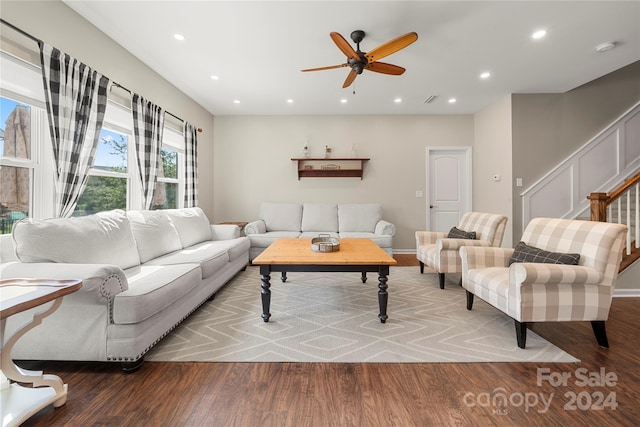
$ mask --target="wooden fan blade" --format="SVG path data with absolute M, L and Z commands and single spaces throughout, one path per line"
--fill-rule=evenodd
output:
M 344 82 L 343 87 L 344 88 L 346 88 L 350 86 L 358 75 L 354 70 L 351 70 L 348 75 Z
M 365 69 L 376 72 L 384 74 L 395 75 L 402 75 L 406 71 L 405 68 L 391 64 L 376 61 L 368 64 Z
M 418 36 L 415 32 L 411 32 L 404 35 L 398 37 L 380 46 L 365 54 L 366 58 L 367 58 L 369 63 L 376 61 L 394 53 L 404 48 L 417 40 Z
M 305 69 L 301 70 L 302 72 L 315 71 L 333 69 L 340 68 L 349 66 L 348 62 L 343 64 L 331 66 L 322 67 L 309 69 Z
M 349 58 L 354 58 L 358 59 L 359 57 L 356 52 L 353 48 L 339 33 L 335 32 L 330 32 L 330 36 L 339 49 Z

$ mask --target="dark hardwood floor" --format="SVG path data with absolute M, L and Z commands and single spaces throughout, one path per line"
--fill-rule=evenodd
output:
M 610 349 L 598 348 L 589 322 L 535 324 L 532 330 L 582 361 L 578 363 L 544 363 L 376 364 L 288 363 L 171 363 L 145 362 L 138 372 L 124 375 L 117 364 L 68 362 L 23 362 L 22 366 L 59 375 L 69 386 L 68 402 L 60 408 L 47 408 L 26 422 L 25 426 L 346 426 L 640 426 L 640 298 L 615 298 L 607 325 Z M 400 265 L 416 265 L 414 256 L 397 256 Z

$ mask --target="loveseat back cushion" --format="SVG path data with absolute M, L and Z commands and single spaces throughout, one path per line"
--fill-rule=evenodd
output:
M 382 206 L 379 204 L 340 204 L 338 207 L 339 231 L 341 232 L 375 232 L 376 225 L 382 218 Z
M 302 231 L 323 232 L 338 232 L 338 206 L 335 204 L 317 204 L 305 203 L 303 206 L 302 227 Z
M 154 258 L 182 249 L 182 243 L 175 227 L 165 211 L 161 210 L 130 210 L 126 213 L 130 221 L 133 234 L 136 241 L 138 251 L 141 263 L 144 263 Z
M 286 203 L 264 203 L 260 206 L 259 215 L 259 219 L 263 220 L 266 226 L 266 231 L 294 231 L 301 232 L 302 215 L 302 204 Z
M 197 207 L 191 207 L 193 208 L 171 209 L 164 210 L 176 229 L 183 247 L 184 248 L 191 246 L 198 243 L 212 239 L 212 233 L 209 220 L 201 208 Z
M 139 265 L 140 259 L 133 234 L 130 226 L 130 222 L 123 210 L 113 210 L 82 217 L 43 219 L 24 219 L 15 224 L 12 233 L 18 258 L 23 262 L 50 262 L 92 264 L 112 264 L 124 269 Z

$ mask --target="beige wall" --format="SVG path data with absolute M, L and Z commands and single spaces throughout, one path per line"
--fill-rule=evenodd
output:
M 414 231 L 426 228 L 426 200 L 415 196 L 417 190 L 425 192 L 426 178 L 426 146 L 472 146 L 474 137 L 473 116 L 467 115 L 446 116 L 289 116 L 215 117 L 214 182 L 215 205 L 214 215 L 215 221 L 256 220 L 260 203 L 264 201 L 317 202 L 378 202 L 382 204 L 385 218 L 397 225 L 397 234 L 394 240 L 394 249 L 415 251 Z M 297 178 L 296 165 L 290 158 L 300 157 L 307 137 L 312 156 L 324 156 L 324 145 L 333 146 L 336 157 L 349 156 L 352 143 L 357 144 L 359 156 L 372 159 L 365 165 L 364 179 L 350 178 Z
M 511 96 L 507 96 L 499 101 L 477 113 L 474 118 L 473 199 L 473 211 L 503 214 L 508 217 L 508 221 L 502 247 L 512 247 L 512 192 L 513 182 L 512 178 L 511 153 L 512 136 L 511 127 Z M 499 175 L 499 181 L 494 179 L 494 175 Z
M 512 94 L 512 126 L 513 138 L 512 155 L 513 179 L 523 177 L 523 187 L 513 187 L 513 226 L 514 240 L 522 234 L 522 204 L 520 194 L 542 177 L 568 156 L 585 144 L 598 133 L 612 123 L 640 100 L 640 60 L 623 68 L 563 94 Z
M 147 98 L 161 106 L 168 111 L 204 130 L 198 136 L 199 190 L 199 204 L 209 216 L 213 214 L 213 195 L 211 191 L 213 175 L 210 165 L 213 161 L 213 116 L 198 104 L 184 94 L 63 3 L 59 1 L 3 1 L 1 5 L 2 18 L 17 27 L 55 47 L 71 55 L 125 87 Z M 2 31 L 11 31 L 3 26 Z

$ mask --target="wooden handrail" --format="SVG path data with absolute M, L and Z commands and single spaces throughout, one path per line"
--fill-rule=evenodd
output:
M 598 192 L 592 193 L 586 197 L 590 200 L 590 213 L 592 221 L 607 222 L 607 207 L 617 200 L 634 186 L 640 183 L 640 171 L 628 179 L 616 189 L 608 193 Z M 631 249 L 630 254 L 624 251 L 619 271 L 622 271 L 634 262 L 640 258 L 640 249 L 637 241 L 632 241 L 629 245 Z

